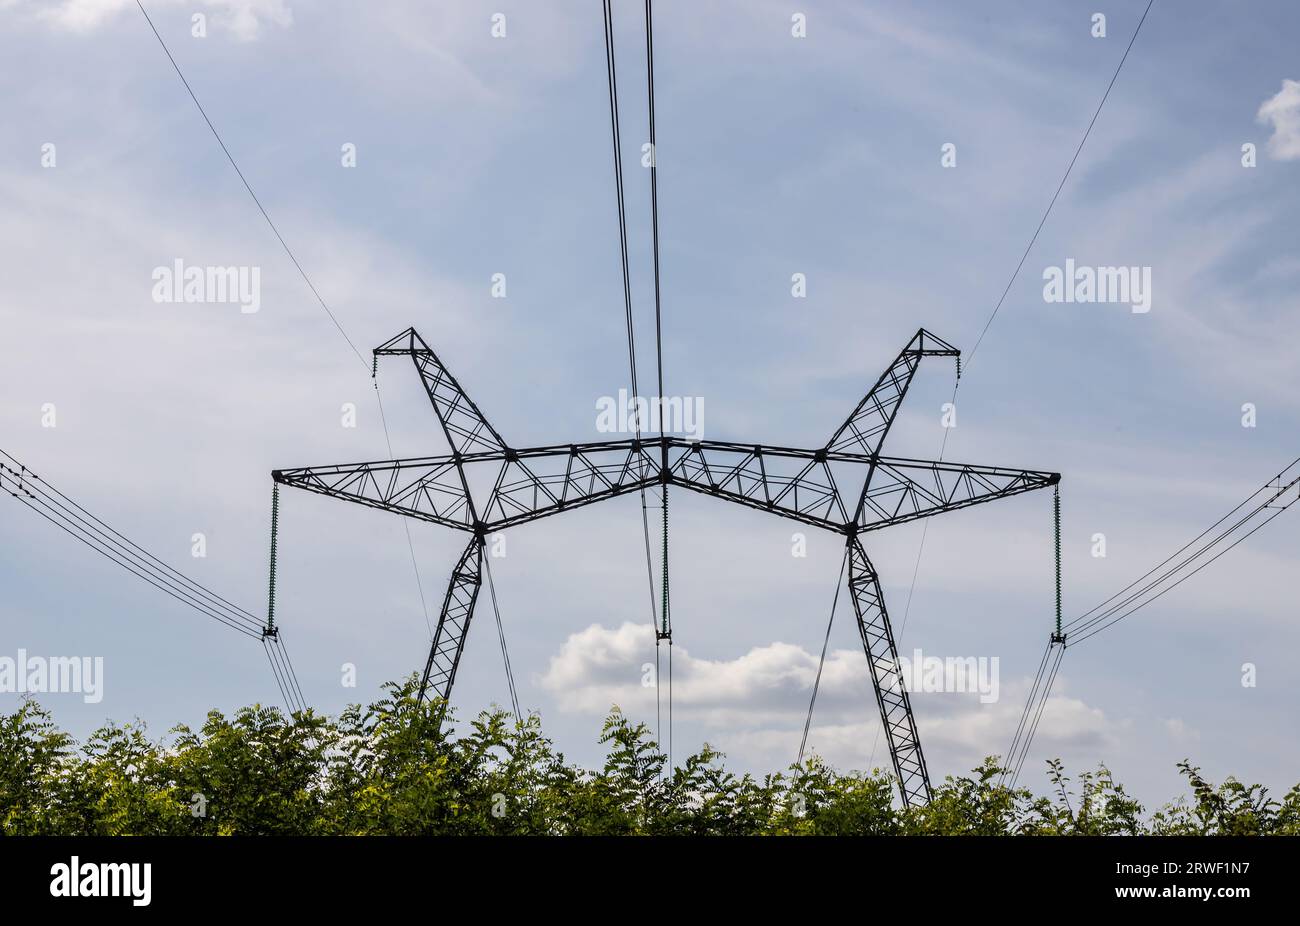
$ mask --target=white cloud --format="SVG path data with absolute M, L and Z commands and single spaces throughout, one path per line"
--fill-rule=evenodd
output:
M 696 659 L 681 645 L 674 646 L 674 709 L 713 727 L 791 720 L 805 709 L 817 667 L 817 657 L 798 646 L 777 642 L 755 648 L 733 660 Z M 563 711 L 601 714 L 615 704 L 627 710 L 643 710 L 655 706 L 654 688 L 642 685 L 643 669 L 654 652 L 653 633 L 649 625 L 626 622 L 614 630 L 595 624 L 568 637 L 541 680 L 542 686 L 555 695 Z M 821 704 L 829 709 L 856 695 L 859 700 L 867 695 L 865 657 L 845 650 L 828 654 L 821 685 Z
M 1268 154 L 1278 160 L 1300 160 L 1300 81 L 1284 79 L 1280 91 L 1261 105 L 1257 114 L 1257 122 L 1272 125 L 1273 133 L 1267 144 Z
M 218 30 L 226 30 L 240 40 L 247 41 L 257 38 L 264 23 L 287 27 L 292 24 L 292 12 L 284 0 L 192 0 L 184 5 L 209 16 L 211 26 Z M 57 0 L 53 3 L 29 0 L 8 0 L 0 8 L 34 12 L 36 18 L 73 31 L 83 32 L 97 28 L 126 11 L 134 12 L 138 9 L 135 0 Z M 181 0 L 153 0 L 146 8 L 151 12 L 158 7 L 183 5 Z
M 714 741 L 726 752 L 767 767 L 788 763 L 797 752 L 818 661 L 817 655 L 795 645 L 778 642 L 754 648 L 732 660 L 697 659 L 679 644 L 674 647 L 674 713 L 679 720 L 694 721 L 715 732 Z M 626 622 L 614 629 L 595 624 L 567 638 L 540 683 L 555 696 L 561 711 L 601 715 L 615 704 L 631 714 L 654 712 L 654 690 L 641 684 L 655 642 L 650 625 Z M 926 754 L 939 769 L 971 768 L 987 755 L 1005 750 L 1016 728 L 1029 687 L 1028 678 L 1005 684 L 998 702 L 982 705 L 976 693 L 912 694 Z M 889 763 L 863 652 L 837 649 L 827 655 L 808 747 L 840 766 L 862 768 Z M 1056 755 L 1094 758 L 1112 744 L 1111 723 L 1101 710 L 1066 694 L 1063 676 L 1043 713 L 1033 756 Z

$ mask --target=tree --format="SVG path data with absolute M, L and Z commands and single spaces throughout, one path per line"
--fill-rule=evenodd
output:
M 957 835 L 1300 834 L 1300 784 L 1278 802 L 1261 785 L 1245 785 L 1232 778 L 1216 787 L 1186 760 L 1179 767 L 1191 791 L 1144 820 L 1142 806 L 1127 795 L 1104 765 L 1071 781 L 1059 759 L 1047 763 L 1054 793 L 1045 797 L 998 783 L 1005 771 L 992 756 L 968 775 L 945 778 L 926 807 L 899 807 L 888 771 L 839 772 L 817 757 L 761 777 L 727 771 L 724 755 L 707 745 L 673 768 L 644 725 L 613 707 L 600 732 L 607 756 L 599 769 L 587 770 L 568 763 L 545 736 L 537 714 L 518 719 L 501 709 L 482 712 L 460 730 L 446 704 L 419 700 L 414 677 L 385 686 L 382 696 L 368 706 L 351 705 L 337 717 L 252 705 L 227 716 L 212 710 L 198 729 L 177 725 L 163 740 L 152 739 L 142 723 L 104 725 L 79 746 L 35 700 L 24 699 L 13 713 L 0 716 L 0 833 L 92 835 L 449 834 L 544 835 Z

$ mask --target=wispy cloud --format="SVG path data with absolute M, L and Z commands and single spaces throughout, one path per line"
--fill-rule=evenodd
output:
M 167 0 L 150 0 L 145 9 L 183 6 L 194 13 L 203 13 L 215 31 L 225 31 L 242 41 L 250 41 L 259 37 L 265 25 L 288 27 L 293 23 L 292 11 L 284 0 Z M 0 10 L 12 9 L 57 27 L 77 32 L 86 32 L 103 26 L 125 12 L 137 13 L 136 0 L 14 0 L 4 0 L 0 5 Z

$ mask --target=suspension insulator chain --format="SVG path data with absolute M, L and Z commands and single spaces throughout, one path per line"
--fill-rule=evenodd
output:
M 1055 632 L 1053 636 L 1053 642 L 1064 642 L 1064 637 L 1062 633 L 1061 552 L 1060 494 L 1059 485 L 1054 488 L 1053 508 L 1054 520 L 1055 589 Z
M 278 531 L 278 501 L 279 483 L 274 483 L 271 509 L 270 558 L 268 588 L 268 606 L 266 627 L 263 632 L 263 636 L 275 636 L 277 632 L 274 624 L 276 596 L 276 582 Z
M 662 607 L 661 628 L 658 638 L 671 640 L 671 630 L 669 620 L 669 564 L 668 560 L 669 542 L 668 487 L 666 483 L 662 486 L 663 496 L 663 565 L 661 603 Z

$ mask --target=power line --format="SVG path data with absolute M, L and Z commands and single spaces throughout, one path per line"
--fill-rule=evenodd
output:
M 656 323 L 656 350 L 659 397 L 664 396 L 662 337 L 662 316 L 660 282 L 660 255 L 657 186 L 657 171 L 658 151 L 657 146 L 654 71 L 652 0 L 646 0 L 645 7 L 648 113 L 648 125 L 650 149 L 650 173 L 653 261 L 654 294 Z M 663 415 L 660 419 L 660 436 L 663 437 Z
M 1195 575 L 1266 525 L 1298 501 L 1300 495 L 1280 505 L 1272 504 L 1300 483 L 1300 474 L 1283 483 L 1286 476 L 1300 461 L 1299 456 L 1278 474 L 1156 566 L 1098 605 L 1066 624 L 1064 635 L 1054 635 L 1045 652 L 1009 752 L 1003 779 L 1009 777 L 1014 787 L 1045 709 L 1064 651 L 1088 640 L 1157 600 Z M 1142 583 L 1183 554 L 1262 493 L 1268 496 L 1246 514 L 1149 582 Z M 1267 510 L 1273 512 L 1210 557 L 1198 563 L 1208 553 Z M 1040 687 L 1050 651 L 1056 646 L 1060 647 L 1044 684 Z M 1159 587 L 1175 576 L 1163 589 Z
M 1107 600 L 1103 605 L 1123 596 L 1121 600 L 1102 611 L 1099 605 L 1066 626 L 1074 637 L 1107 620 L 1194 562 L 1252 520 L 1300 481 L 1299 475 L 1283 486 L 1282 479 L 1300 460 L 1294 462 L 1270 481 L 1279 484 L 1274 488 L 1267 482 L 1263 488 L 1254 492 L 1243 502 L 1209 528 L 1203 531 L 1156 567 L 1146 573 Z M 1248 513 L 1136 591 L 1129 591 L 1169 563 L 1255 497 L 1271 488 L 1272 493 Z M 1179 584 L 1188 577 L 1184 576 L 1173 584 Z M 1278 511 L 1289 507 L 1290 502 Z
M 1010 277 L 966 359 L 967 370 L 973 361 L 975 354 L 1009 294 L 1050 215 L 1105 105 L 1153 5 L 1155 0 L 1149 0 L 1147 5 L 1113 74 L 1086 128 L 1060 181 Z M 920 542 L 901 633 L 905 628 L 928 532 L 928 521 L 924 527 Z M 960 384 L 960 362 L 950 402 L 954 405 Z M 939 460 L 944 458 L 950 429 L 945 429 Z M 873 744 L 872 757 L 873 762 L 876 745 Z M 1020 733 L 1019 727 L 1015 738 L 1019 741 Z M 877 728 L 876 739 L 877 744 L 880 732 Z M 1026 723 L 1022 715 L 1021 727 Z M 1030 709 L 1027 703 L 1026 712 Z
M 604 0 L 603 5 L 608 89 L 609 93 L 611 135 L 612 139 L 622 278 L 625 312 L 625 320 L 630 376 L 634 399 L 639 396 L 634 320 L 630 278 L 630 264 L 628 252 L 626 207 L 619 110 L 615 44 L 611 0 Z M 636 434 L 639 440 L 641 423 L 638 404 L 635 419 Z
M 1011 778 L 1010 786 L 1014 788 L 1017 782 L 1031 744 L 1040 723 L 1065 651 L 1064 645 L 1059 645 L 1055 659 L 1051 664 L 1050 671 L 1046 678 L 1033 720 L 1028 729 L 1023 746 Z M 1052 646 L 1058 645 L 1053 643 L 1049 645 L 1049 653 Z
M 803 731 L 797 764 L 801 766 L 805 752 L 827 653 L 840 590 L 843 583 L 850 550 L 846 547 L 836 585 L 829 617 L 807 715 Z
M 1070 642 L 1070 647 L 1081 643 L 1110 627 L 1151 603 L 1178 586 L 1215 561 L 1277 517 L 1300 499 L 1300 496 L 1275 509 L 1272 514 L 1226 547 L 1185 575 L 1139 604 Z
M 277 632 L 263 635 L 263 644 L 278 685 L 291 713 L 305 711 L 307 707 L 288 656 L 278 631 Z
M 429 615 L 429 611 L 414 550 L 409 520 L 402 519 L 415 578 L 421 606 L 421 610 L 430 639 L 433 639 L 434 634 Z M 377 362 L 372 365 L 372 378 L 383 431 L 390 459 L 394 454 L 387 424 L 385 412 L 377 379 Z
M 1052 197 L 998 301 L 980 333 L 967 358 L 967 367 L 972 362 L 975 354 L 1009 293 L 1055 205 L 1065 185 L 1125 63 L 1152 6 L 1155 0 L 1149 1 L 1095 111 Z
M 517 722 L 523 722 L 505 634 L 490 564 L 490 555 L 484 558 L 484 566 L 487 577 L 491 601 L 494 612 L 512 706 Z
M 0 455 L 14 463 L 13 468 L 0 461 L 0 484 L 7 473 L 16 486 L 11 495 L 49 522 L 112 562 L 183 604 L 245 636 L 267 642 L 262 623 L 250 612 L 237 606 L 169 565 L 107 524 L 5 451 L 0 450 Z M 293 668 L 282 642 L 276 638 L 271 647 L 278 662 L 272 661 L 278 684 L 291 711 L 305 707 Z
M 204 108 L 140 0 L 136 0 L 139 9 L 193 102 L 252 200 L 317 301 L 353 353 L 364 367 L 368 366 L 364 358 L 320 293 L 258 197 Z M 404 525 L 424 619 L 431 638 L 433 634 L 414 550 L 409 524 Z M 377 380 L 372 374 L 381 423 L 390 456 L 392 456 L 392 446 Z
M 278 654 L 284 665 L 287 676 L 289 680 L 293 695 L 293 701 L 296 705 L 296 710 L 307 710 L 307 705 L 291 662 L 287 650 L 284 645 L 282 632 L 277 630 L 276 634 L 270 638 L 271 649 Z M 268 641 L 264 637 L 264 643 Z
M 1134 587 L 1154 574 L 1239 511 L 1262 493 L 1268 492 L 1275 481 L 1280 489 L 1231 527 L 1221 533 L 1201 550 L 1189 557 L 1184 562 L 1190 561 L 1206 549 L 1215 545 L 1265 508 L 1288 488 L 1281 486 L 1281 479 L 1300 462 L 1299 456 L 1292 463 L 1249 495 L 1240 503 L 1157 565 L 1098 605 L 1067 623 L 1066 630 L 1077 634 L 1126 606 L 1139 596 L 1157 585 L 1182 566 L 1174 567 L 1134 594 L 1129 594 Z M 1129 596 L 1114 605 L 1110 604 L 1125 594 Z M 1108 604 L 1112 606 L 1103 611 Z
M 1011 744 L 1005 753 L 1003 771 L 999 781 L 1005 782 L 1009 778 L 1016 763 L 1016 759 L 1032 710 L 1037 698 L 1052 648 L 1053 642 L 1049 640 L 1048 644 L 1045 648 L 1025 705 Z
M 32 471 L 23 466 L 21 470 L 30 481 L 23 481 L 23 492 L 12 493 L 25 504 L 93 549 L 186 604 L 235 627 L 260 634 L 261 622 L 249 612 L 230 604 L 198 583 L 186 577 L 99 520 Z M 0 468 L 16 476 L 20 472 L 0 464 Z M 12 461 L 17 462 L 10 454 L 0 449 L 0 454 Z
M 37 496 L 17 496 L 21 502 L 64 531 L 123 568 L 174 598 L 227 626 L 255 639 L 261 639 L 260 628 L 245 626 L 228 615 L 215 611 L 196 598 L 187 595 L 173 586 L 158 581 L 147 572 L 138 568 L 125 558 L 114 553 L 109 546 L 98 541 L 91 532 L 78 525 L 75 520 L 61 516 L 52 506 L 43 503 L 33 504 L 29 499 Z
M 20 468 L 10 472 L 20 474 L 20 481 L 29 497 L 35 498 L 29 489 L 35 487 L 41 498 L 50 500 L 41 504 L 53 511 L 50 503 L 100 537 L 100 541 L 114 548 L 132 562 L 154 572 L 157 577 L 171 584 L 174 579 L 183 584 L 176 587 L 184 593 L 199 596 L 218 609 L 231 613 L 255 626 L 261 626 L 258 618 L 188 578 L 118 532 L 22 464 L 7 452 L 0 450 L 0 455 L 8 459 Z M 22 474 L 30 475 L 34 482 L 28 483 L 22 482 Z M 0 469 L 6 468 L 0 462 Z
M 605 0 L 602 5 L 614 172 L 619 234 L 619 242 L 630 380 L 635 411 L 634 426 L 637 440 L 641 441 L 641 424 L 633 307 L 631 291 L 624 178 L 618 96 L 614 26 L 610 0 Z M 662 707 L 661 703 L 658 607 L 656 600 L 645 488 L 638 489 L 642 505 L 642 521 L 649 590 L 651 623 L 656 639 L 656 736 L 662 743 Z
M 648 126 L 650 147 L 650 171 L 656 351 L 658 395 L 662 404 L 664 394 L 659 229 L 657 188 L 657 168 L 658 154 L 655 124 L 655 104 L 652 0 L 645 0 L 646 55 Z M 671 607 L 670 586 L 668 485 L 666 480 L 662 487 L 662 508 L 663 532 L 661 609 L 662 613 L 662 637 L 667 640 L 669 648 L 669 683 L 668 688 L 669 710 L 669 767 L 672 767 L 672 702 L 673 696 Z M 661 413 L 659 423 L 662 469 L 667 472 L 668 449 L 664 442 L 664 417 Z
M 190 85 L 152 21 L 140 0 L 136 0 L 137 5 L 193 101 L 223 152 L 274 234 L 323 309 L 360 362 L 365 366 L 365 360 L 316 288 L 248 182 Z

